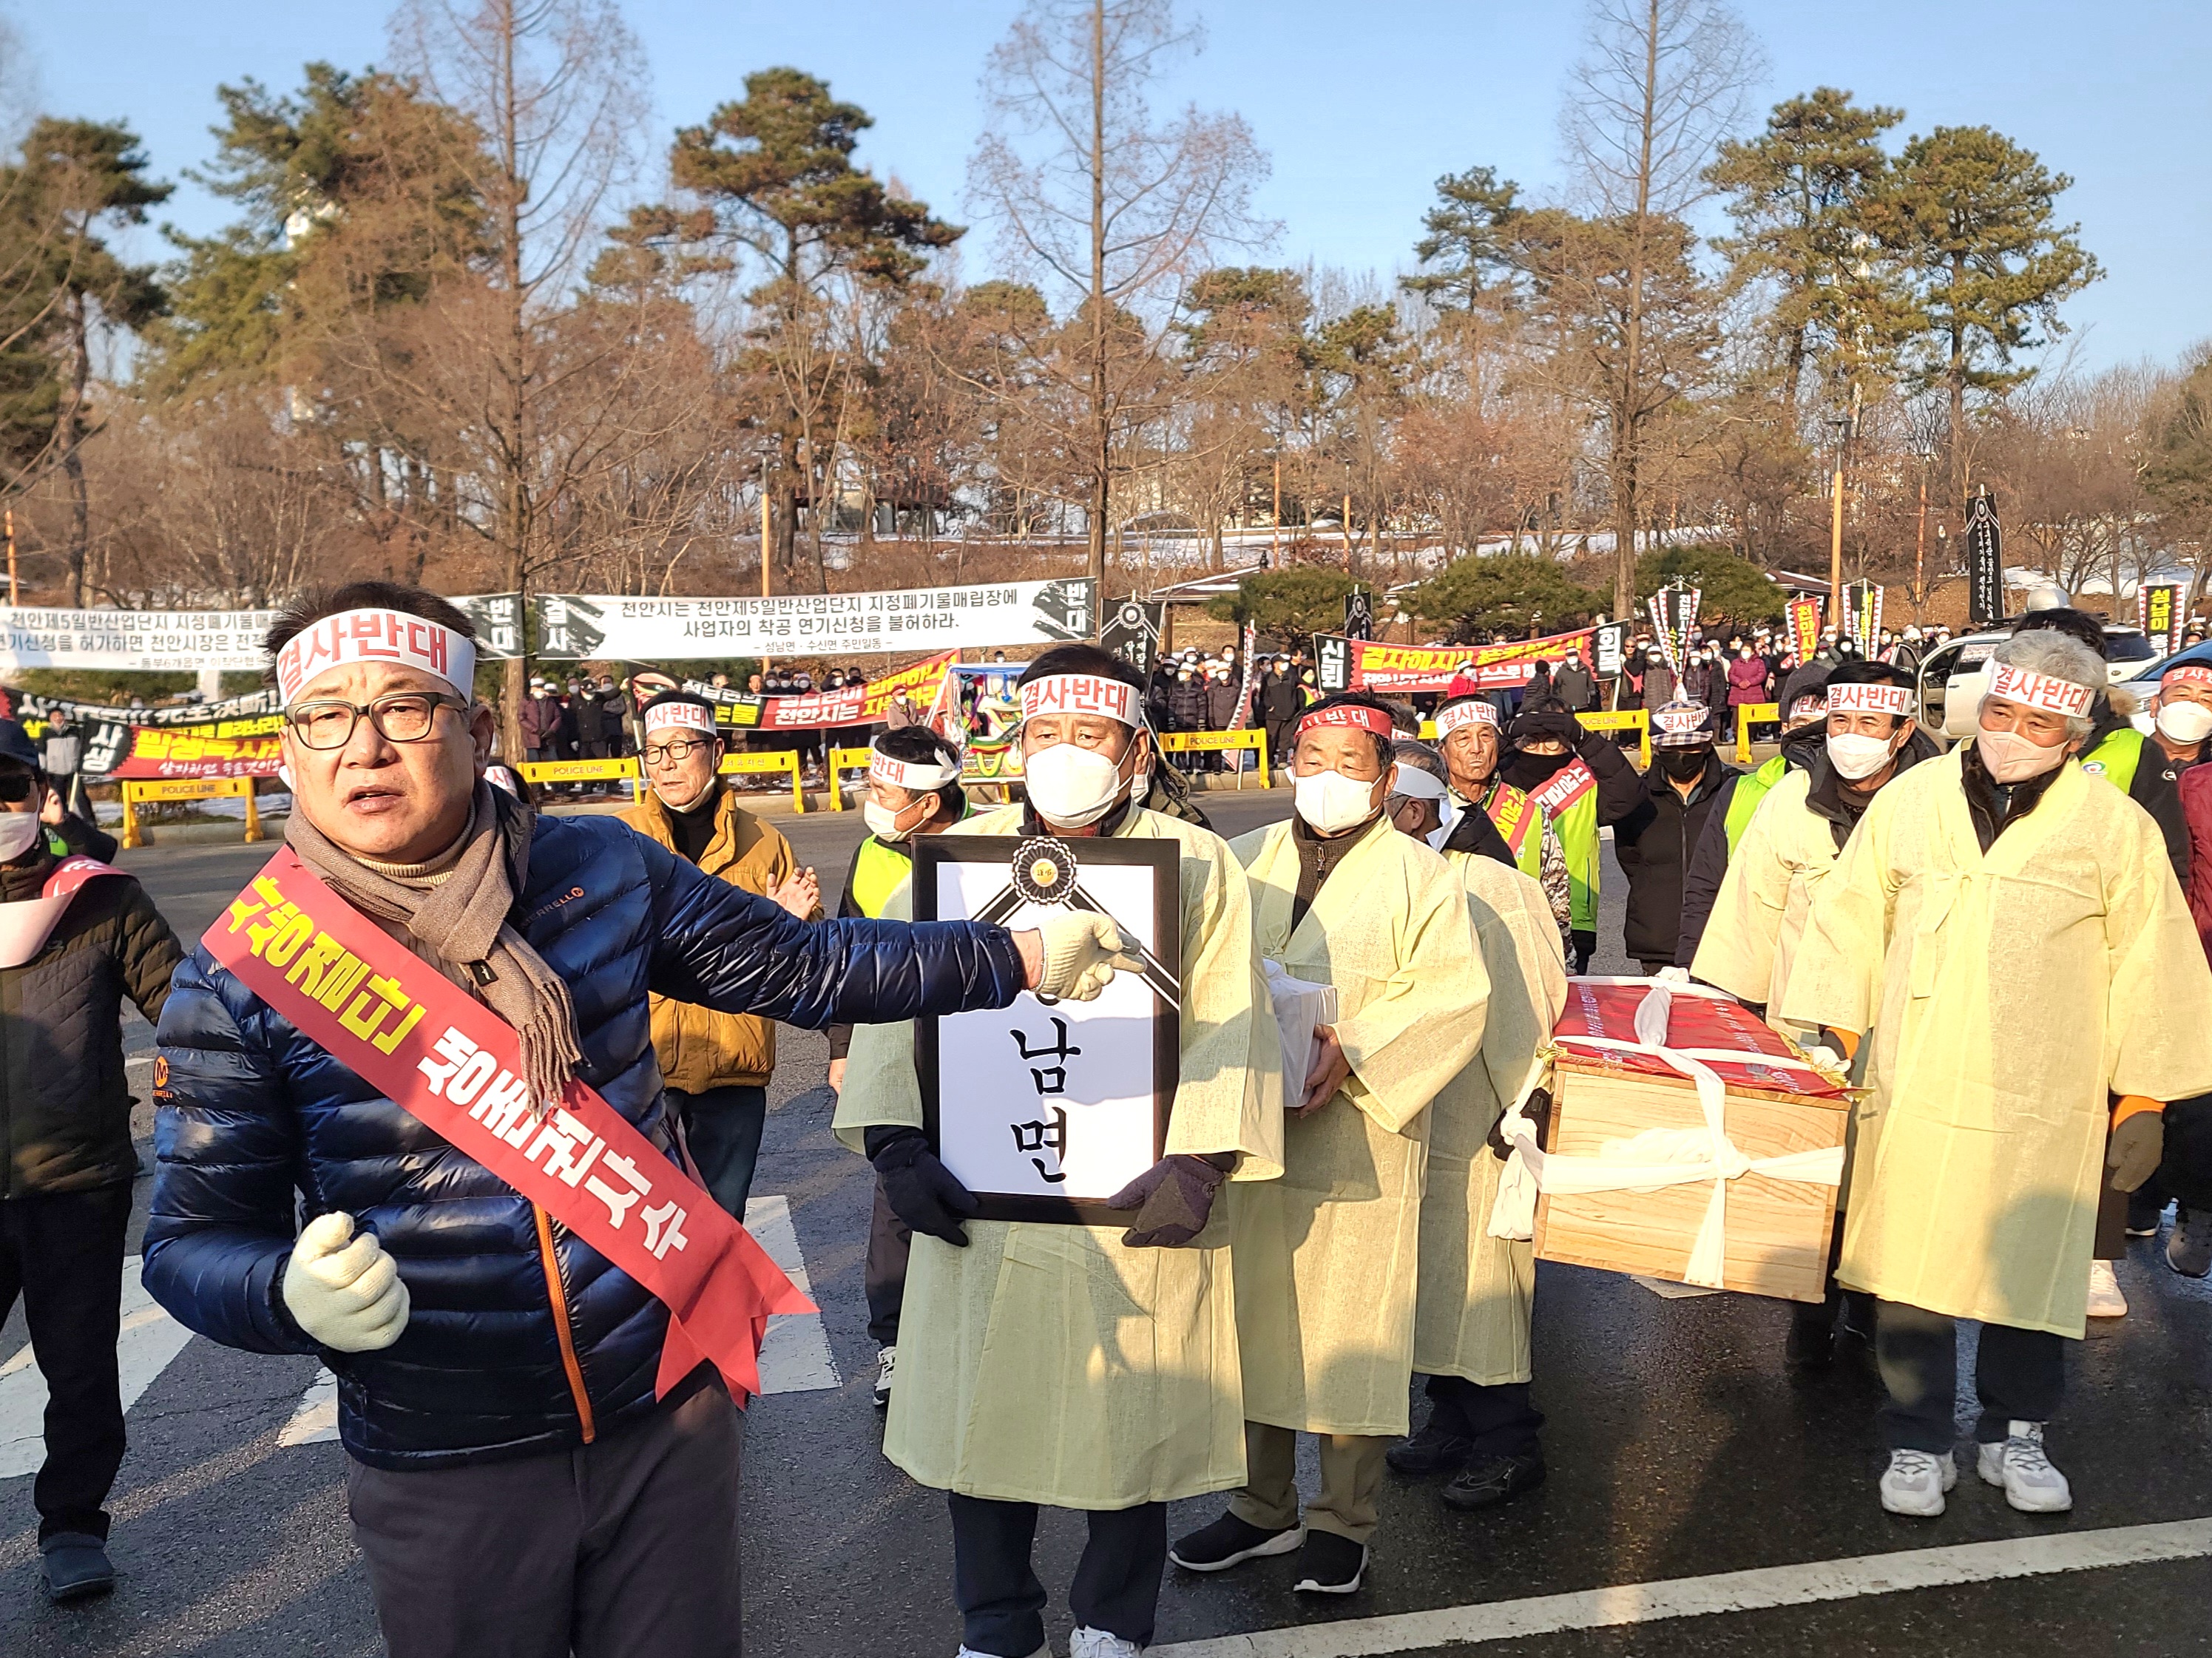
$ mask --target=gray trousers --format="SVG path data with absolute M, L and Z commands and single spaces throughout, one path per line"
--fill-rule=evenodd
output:
M 738 1413 L 719 1383 L 592 1445 L 451 1469 L 393 1473 L 349 1461 L 348 1503 L 391 1658 L 737 1658 L 741 1646 L 738 1482 L 741 1435 Z

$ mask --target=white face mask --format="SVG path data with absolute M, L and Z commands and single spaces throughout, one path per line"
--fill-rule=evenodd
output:
M 1316 832 L 1327 835 L 1346 831 L 1373 817 L 1379 809 L 1375 783 L 1354 780 L 1333 769 L 1294 778 L 1294 806 L 1299 817 Z
M 9 862 L 20 858 L 42 839 L 44 824 L 36 812 L 0 812 L 0 862 Z
M 1975 739 L 1982 762 L 1996 781 L 2008 786 L 2053 769 L 2065 759 L 2068 747 L 2064 740 L 2046 749 L 2018 732 L 1995 732 L 1981 728 Z
M 1879 772 L 1893 756 L 1888 739 L 1858 733 L 1829 734 L 1826 739 L 1826 751 L 1832 765 L 1841 776 L 1851 781 L 1859 781 Z
M 1026 757 L 1024 774 L 1027 798 L 1039 817 L 1054 825 L 1078 829 L 1096 822 L 1113 809 L 1126 787 L 1116 763 L 1097 750 L 1064 742 Z
M 2156 725 L 2160 732 L 2177 744 L 2196 744 L 2212 733 L 2212 708 L 2194 701 L 2169 700 L 2162 701 L 2156 716 Z
M 894 843 L 906 840 L 920 823 L 927 821 L 933 813 L 925 811 L 916 822 L 904 829 L 898 828 L 898 821 L 904 812 L 913 811 L 917 802 L 911 801 L 897 812 L 880 805 L 871 799 L 863 802 L 862 810 L 864 822 L 869 831 L 879 842 Z

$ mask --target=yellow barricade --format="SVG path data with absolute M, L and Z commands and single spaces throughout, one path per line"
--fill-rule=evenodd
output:
M 1780 708 L 1778 703 L 1737 705 L 1736 711 L 1736 739 L 1735 757 L 1740 764 L 1749 764 L 1753 757 L 1748 729 L 1753 723 L 1779 722 Z
M 600 758 L 544 762 L 524 762 L 516 768 L 526 780 L 534 784 L 636 779 L 640 774 L 638 762 L 635 758 Z
M 1647 771 L 1652 762 L 1649 713 L 1644 708 L 1617 711 L 1577 714 L 1577 720 L 1585 731 L 1607 731 L 1634 730 L 1639 734 L 1640 744 L 1639 762 Z
M 1158 738 L 1161 748 L 1166 752 L 1247 750 L 1257 751 L 1257 777 L 1263 789 L 1270 787 L 1266 735 L 1262 729 L 1233 731 L 1176 732 L 1163 734 Z M 1241 790 L 1243 773 L 1237 772 L 1237 788 Z
M 722 774 L 788 774 L 794 812 L 803 813 L 805 808 L 799 760 L 796 750 L 726 753 L 717 769 Z
M 828 756 L 828 793 L 830 811 L 846 811 L 841 790 L 841 771 L 849 768 L 865 771 L 871 762 L 872 749 L 864 747 L 832 750 Z
M 121 785 L 124 831 L 120 845 L 126 849 L 147 845 L 137 809 L 140 805 L 226 798 L 244 799 L 244 841 L 249 844 L 264 840 L 256 802 L 254 777 L 124 780 Z

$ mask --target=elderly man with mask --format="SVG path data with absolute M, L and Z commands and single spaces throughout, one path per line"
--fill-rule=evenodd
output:
M 1880 1498 L 1895 1514 L 1936 1515 L 1958 1474 L 1954 1462 L 1956 1320 L 1979 1321 L 1978 1473 L 2025 1512 L 2068 1509 L 2071 1488 L 2047 1455 L 2043 1434 L 2063 1395 L 2065 1341 L 2083 1336 L 2089 1261 L 2101 1190 L 2138 1187 L 2160 1161 L 2161 1102 L 2212 1091 L 2212 981 L 2155 824 L 2121 793 L 2087 778 L 2072 758 L 2092 732 L 2091 703 L 2107 679 L 2102 659 L 2068 636 L 2039 630 L 2018 635 L 1994 649 L 1973 740 L 1918 765 L 1875 796 L 1814 904 L 1779 1011 L 1788 1023 L 1827 1029 L 1852 1054 L 1870 1030 L 1869 1098 L 1857 1123 L 1838 1281 L 1877 1297 L 1876 1354 L 1889 1399 L 1881 1417 L 1891 1455 Z
M 928 1147 L 911 1024 L 868 1024 L 855 1031 L 834 1123 L 839 1141 L 872 1158 L 891 1208 L 915 1232 L 884 1454 L 918 1482 L 948 1493 L 964 1655 L 1024 1658 L 1045 1651 L 1044 1590 L 1030 1564 L 1040 1505 L 1085 1510 L 1089 1534 L 1070 1594 L 1076 1658 L 1132 1658 L 1151 1642 L 1167 1546 L 1167 1502 L 1234 1486 L 1243 1476 L 1237 1346 L 1225 1217 L 1213 1213 L 1223 1182 L 1272 1181 L 1283 1167 L 1279 1043 L 1252 941 L 1249 902 L 1228 845 L 1209 831 L 1140 805 L 1154 757 L 1136 671 L 1096 646 L 1071 643 L 1044 653 L 1019 678 L 1026 804 L 979 815 L 963 833 L 1005 839 L 1048 833 L 1079 848 L 1096 837 L 1172 841 L 1179 855 L 1181 1059 L 1164 1158 L 1108 1202 L 1132 1217 L 1128 1228 L 975 1219 L 977 1203 Z M 890 897 L 887 914 L 908 913 L 910 887 Z
M 1575 973 L 1584 972 L 1595 950 L 1601 868 L 1600 829 L 1618 823 L 1644 799 L 1642 780 L 1618 748 L 1604 733 L 1585 733 L 1572 715 L 1555 710 L 1521 714 L 1504 730 L 1510 746 L 1497 771 L 1503 782 L 1531 796 L 1559 836 L 1568 874 L 1572 961 Z
M 886 730 L 873 740 L 862 815 L 868 829 L 849 867 L 837 910 L 840 918 L 878 918 L 910 875 L 915 840 L 952 830 L 969 815 L 969 806 L 959 780 L 962 765 L 959 750 L 926 726 L 918 724 Z M 891 1211 L 882 1180 L 876 1182 L 864 1267 L 864 1289 L 869 1312 L 868 1334 L 879 1349 L 873 1395 L 878 1409 L 887 1409 L 895 1378 L 897 1339 L 910 1253 L 911 1229 Z M 854 1027 L 842 1023 L 830 1028 L 828 1083 L 842 1092 Z
M 679 691 L 658 695 L 643 709 L 642 762 L 648 791 L 620 815 L 621 821 L 714 878 L 769 899 L 802 920 L 819 915 L 819 890 L 812 870 L 799 868 L 789 844 L 777 829 L 744 809 L 717 773 L 725 746 L 708 699 Z M 686 1145 L 708 1189 L 727 1212 L 742 1221 L 758 1155 L 767 1109 L 766 1086 L 775 1066 L 774 1023 L 755 1015 L 726 1013 L 657 994 L 650 1001 L 653 1045 L 660 1066 L 669 1109 L 684 1129 Z
M 737 1416 L 720 1370 L 749 1371 L 758 1318 L 793 1298 L 750 1240 L 678 1167 L 647 1011 L 651 993 L 811 1026 L 1009 1004 L 1023 988 L 1095 995 L 1121 958 L 1111 925 L 1070 914 L 1024 934 L 981 925 L 806 924 L 606 817 L 545 818 L 481 780 L 494 734 L 491 712 L 476 699 L 472 624 L 434 593 L 366 581 L 305 596 L 281 613 L 266 641 L 285 711 L 281 745 L 295 787 L 287 842 L 179 968 L 159 1027 L 155 1179 L 143 1249 L 148 1291 L 187 1328 L 245 1351 L 317 1355 L 337 1373 L 349 1511 L 393 1658 L 502 1653 L 583 1658 L 636 1650 L 641 1629 L 672 1653 L 734 1652 L 740 1627 Z
M 1407 1431 L 1421 1203 L 1431 1099 L 1472 1060 L 1482 1039 L 1488 982 L 1469 927 L 1465 886 L 1442 858 L 1392 827 L 1385 806 L 1397 788 L 1391 709 L 1369 692 L 1323 697 L 1299 717 L 1292 756 L 1295 818 L 1240 837 L 1231 847 L 1249 877 L 1258 952 L 1292 978 L 1334 986 L 1340 1017 L 1316 1029 L 1314 1055 L 1285 1135 L 1283 1179 L 1232 1189 L 1237 1328 L 1242 1348 L 1247 1475 L 1223 1516 L 1176 1542 L 1171 1558 L 1185 1569 L 1211 1573 L 1261 1557 L 1300 1551 L 1297 1592 L 1350 1594 L 1363 1582 L 1387 1445 Z M 1319 1436 L 1322 1491 L 1302 1515 L 1295 1473 L 1296 1436 Z
M 1390 1467 L 1412 1477 L 1453 1473 L 1441 1497 L 1445 1506 L 1466 1512 L 1504 1503 L 1543 1483 L 1546 1472 L 1537 1434 L 1545 1420 L 1531 1400 L 1530 1321 L 1535 1272 L 1531 1242 L 1491 1237 L 1486 1230 L 1503 1164 L 1489 1143 L 1496 1122 L 1531 1078 L 1537 1052 L 1547 1041 L 1566 999 L 1565 957 L 1545 895 L 1498 841 L 1486 851 L 1447 850 L 1444 856 L 1466 886 L 1469 916 L 1491 987 L 1481 1048 L 1475 1059 L 1438 1093 L 1431 1108 L 1429 1162 L 1421 1211 L 1413 1363 L 1433 1407 L 1422 1431 L 1385 1453 Z M 1442 762 L 1418 743 L 1395 744 L 1399 778 L 1395 800 L 1420 796 L 1425 783 L 1441 793 Z M 1401 811 L 1392 819 L 1401 832 L 1419 835 L 1419 823 Z
M 1774 785 L 1742 835 L 1690 968 L 1694 975 L 1759 1008 L 1782 1033 L 1803 1044 L 1817 1041 L 1819 1031 L 1786 1024 L 1778 1009 L 1813 904 L 1857 823 L 1881 789 L 1938 751 L 1912 717 L 1916 697 L 1909 673 L 1885 662 L 1854 661 L 1838 667 L 1827 682 L 1826 736 L 1809 768 L 1791 770 Z M 1863 1297 L 1845 1297 L 1832 1284 L 1826 1301 L 1794 1303 L 1787 1355 L 1793 1364 L 1815 1370 L 1832 1361 L 1839 1327 L 1861 1344 L 1871 1337 L 1873 1310 Z

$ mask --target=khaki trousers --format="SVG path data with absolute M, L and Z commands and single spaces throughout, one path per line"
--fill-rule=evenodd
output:
M 1318 1497 L 1304 1509 L 1306 1526 L 1364 1545 L 1370 1540 L 1377 1524 L 1377 1503 L 1390 1436 L 1319 1435 L 1321 1489 Z M 1285 1428 L 1247 1420 L 1245 1426 L 1248 1483 L 1231 1495 L 1230 1511 L 1247 1523 L 1270 1531 L 1282 1531 L 1300 1523 L 1300 1501 L 1295 1477 L 1296 1432 Z

